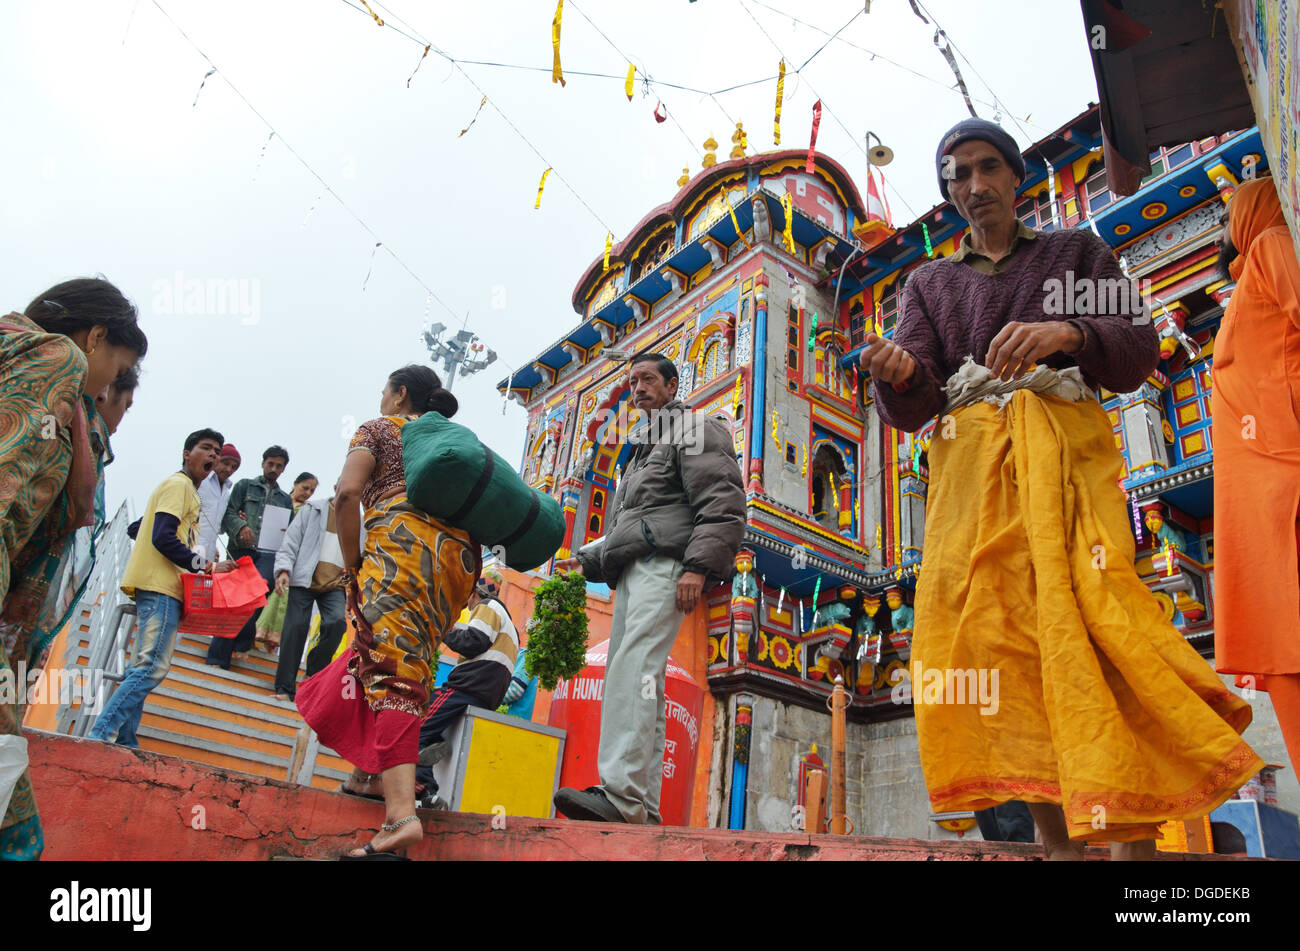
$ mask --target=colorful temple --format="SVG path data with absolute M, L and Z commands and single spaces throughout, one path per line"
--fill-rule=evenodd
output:
M 522 470 L 528 482 L 562 501 L 569 530 L 560 556 L 602 535 L 622 463 L 628 457 L 626 357 L 643 352 L 662 352 L 680 368 L 679 397 L 695 409 L 729 420 L 747 489 L 748 521 L 735 575 L 685 622 L 673 655 L 707 687 L 696 788 L 708 798 L 693 805 L 694 824 L 784 831 L 830 738 L 827 699 L 837 675 L 849 686 L 848 814 L 858 834 L 938 837 L 967 830 L 973 818 L 930 815 L 906 694 L 915 582 L 922 568 L 928 449 L 934 422 L 914 436 L 883 425 L 855 360 L 869 328 L 892 335 L 910 269 L 955 250 L 967 227 L 952 205 L 940 204 L 897 231 L 866 205 L 848 170 L 827 156 L 798 150 L 746 155 L 739 129 L 728 161 L 717 161 L 709 139 L 702 172 L 682 175 L 674 198 L 655 208 L 580 277 L 572 296 L 579 323 L 498 387 L 529 411 Z M 1190 142 L 1152 154 L 1152 172 L 1133 196 L 1119 200 L 1107 188 L 1099 113 L 1095 105 L 1024 152 L 1029 175 L 1021 187 L 1016 214 L 1033 229 L 1090 228 L 1114 248 L 1129 276 L 1140 281 L 1161 337 L 1160 366 L 1137 393 L 1101 395 L 1125 461 L 1140 573 L 1169 617 L 1207 659 L 1213 647 L 1214 577 L 1209 382 L 1215 332 L 1232 286 L 1217 276 L 1215 244 L 1226 200 L 1237 182 L 1267 166 L 1257 128 Z

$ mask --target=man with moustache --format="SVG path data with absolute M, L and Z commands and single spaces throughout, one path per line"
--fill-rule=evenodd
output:
M 913 433 L 939 415 L 931 447 L 924 552 L 915 605 L 913 664 L 959 671 L 999 670 L 999 713 L 988 716 L 974 704 L 925 702 L 914 705 L 921 760 L 934 812 L 980 810 L 1016 799 L 1028 803 L 1050 859 L 1081 859 L 1085 841 L 1110 841 L 1113 859 L 1151 858 L 1160 822 L 1203 815 L 1228 798 L 1263 763 L 1238 736 L 1250 722 L 1250 707 L 1231 693 L 1170 623 L 1134 569 L 1135 550 L 1111 423 L 1094 394 L 1097 385 L 1122 394 L 1138 389 L 1158 363 L 1157 335 L 1141 302 L 1124 299 L 1114 314 L 1102 289 L 1127 284 L 1110 247 L 1086 229 L 1034 231 L 1015 218 L 1014 205 L 1027 168 L 1015 141 L 994 122 L 968 118 L 944 133 L 935 155 L 940 192 L 971 225 L 956 253 L 924 264 L 909 275 L 893 340 L 870 333 L 859 364 L 871 374 L 881 417 L 890 426 Z M 1059 307 L 1062 285 L 1093 291 L 1073 300 Z

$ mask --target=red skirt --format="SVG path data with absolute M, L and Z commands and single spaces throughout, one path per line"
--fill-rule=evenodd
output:
M 360 682 L 348 669 L 348 663 L 356 647 L 343 653 L 326 667 L 300 684 L 296 693 L 296 704 L 305 721 L 317 734 L 321 743 L 366 773 L 377 774 L 395 766 L 416 762 L 418 753 L 420 717 L 392 709 L 371 710 Z

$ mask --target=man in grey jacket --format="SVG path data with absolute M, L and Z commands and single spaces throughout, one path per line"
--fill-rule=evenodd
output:
M 659 824 L 665 725 L 665 678 L 667 661 L 684 615 L 696 609 L 706 582 L 727 579 L 745 530 L 746 500 L 729 425 L 694 413 L 675 398 L 679 378 L 674 363 L 659 354 L 642 354 L 631 361 L 629 378 L 632 405 L 649 415 L 648 424 L 628 434 L 635 447 L 619 481 L 606 534 L 600 543 L 580 549 L 576 557 L 556 562 L 555 570 L 581 570 L 589 580 L 608 583 L 616 592 L 603 694 L 598 766 L 601 784 L 585 790 L 561 788 L 554 797 L 557 811 L 572 819 Z
M 346 628 L 342 554 L 335 528 L 334 498 L 327 499 L 308 502 L 290 524 L 274 562 L 275 590 L 288 595 L 274 688 L 277 699 L 292 700 L 296 691 L 297 674 L 307 640 L 313 604 L 319 607 L 322 618 L 318 643 L 308 655 L 306 672 L 309 677 L 329 664 Z

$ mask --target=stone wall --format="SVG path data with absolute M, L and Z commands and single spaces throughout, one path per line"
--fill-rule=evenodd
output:
M 1253 721 L 1242 736 L 1267 763 L 1284 767 L 1275 773 L 1277 781 L 1278 808 L 1300 815 L 1300 782 L 1290 760 L 1272 704 L 1267 693 L 1255 690 L 1253 696 L 1245 695 L 1253 710 Z M 1233 675 L 1220 675 L 1224 683 L 1235 693 L 1241 695 L 1244 691 L 1235 687 Z
M 959 837 L 934 823 L 921 769 L 914 718 L 909 717 L 867 724 L 848 723 L 846 741 L 846 809 L 854 834 L 929 839 L 955 839 Z M 831 726 L 829 714 L 768 698 L 756 697 L 754 703 L 750 763 L 746 793 L 746 829 L 776 832 L 790 831 L 797 794 L 798 761 L 815 743 L 824 762 L 830 760 Z M 1300 814 L 1300 784 L 1290 762 L 1268 694 L 1257 691 L 1251 701 L 1255 720 L 1243 736 L 1266 762 L 1287 767 L 1277 772 L 1279 808 Z M 725 828 L 729 794 L 728 790 L 709 818 Z M 730 757 L 722 755 L 714 768 L 727 764 L 726 784 L 730 783 Z M 973 829 L 964 838 L 979 838 L 979 832 Z M 1232 677 L 1223 678 L 1231 688 Z
M 909 717 L 887 722 L 868 724 L 848 723 L 846 741 L 846 810 L 854 834 L 932 839 L 955 839 L 959 837 L 930 821 L 931 812 L 920 765 L 914 721 Z M 758 696 L 754 704 L 750 762 L 746 795 L 746 829 L 768 831 L 790 831 L 797 794 L 798 761 L 816 744 L 823 761 L 830 762 L 831 725 L 830 714 Z M 965 837 L 979 838 L 974 830 Z

